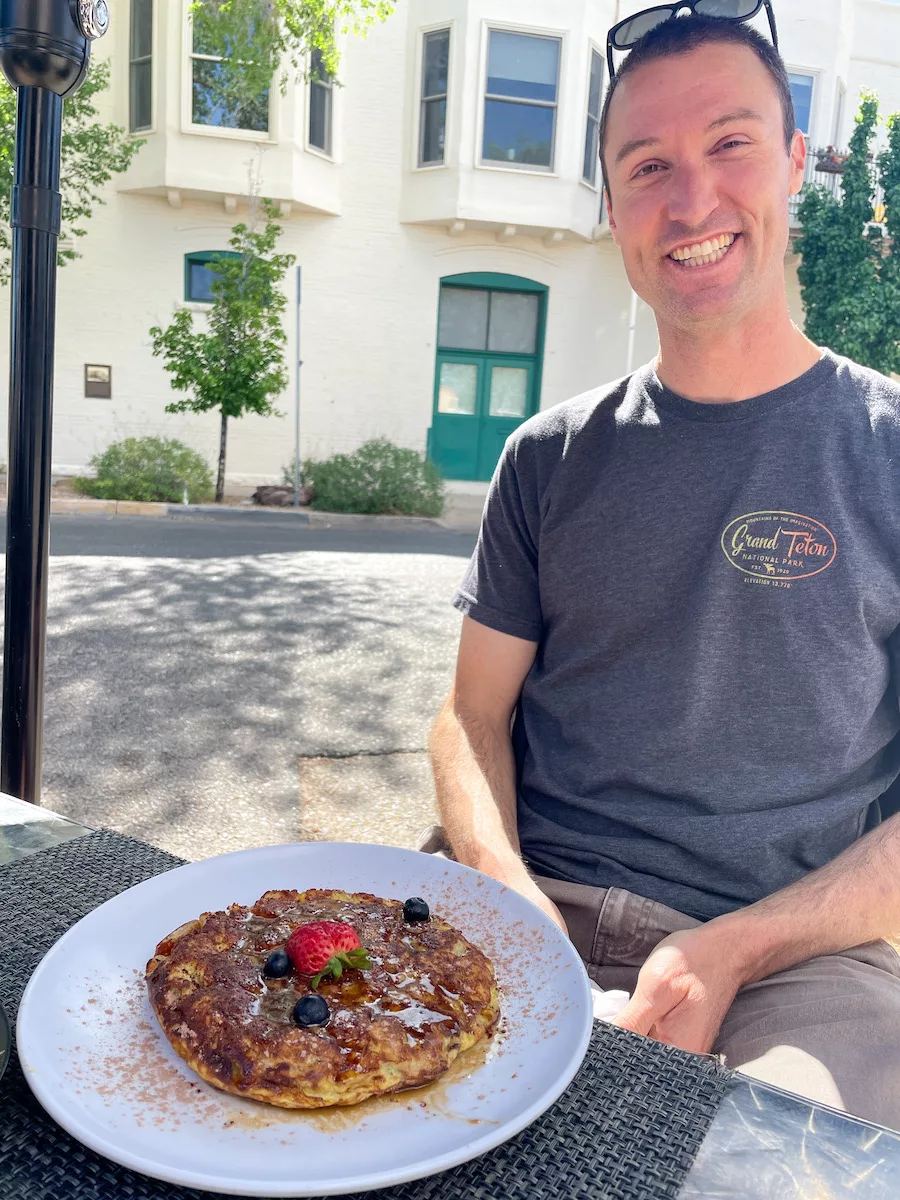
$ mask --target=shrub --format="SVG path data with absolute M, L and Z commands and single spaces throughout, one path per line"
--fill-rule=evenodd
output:
M 154 437 L 130 438 L 113 444 L 92 459 L 89 465 L 96 474 L 92 477 L 77 477 L 72 481 L 76 491 L 101 499 L 174 502 L 181 502 L 186 488 L 189 502 L 196 503 L 211 499 L 214 493 L 211 471 L 202 456 L 176 439 Z
M 444 509 L 444 487 L 439 471 L 430 461 L 415 451 L 398 447 L 383 438 L 367 442 L 352 454 L 338 454 L 324 461 L 307 460 L 303 464 L 303 483 L 312 487 L 311 508 L 332 512 L 416 515 L 430 517 L 440 516 Z M 285 477 L 290 470 L 293 479 L 292 468 L 285 468 Z

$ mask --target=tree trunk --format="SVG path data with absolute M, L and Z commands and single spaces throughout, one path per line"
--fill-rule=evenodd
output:
M 225 472 L 227 434 L 227 416 L 223 411 L 221 419 L 220 444 L 218 464 L 218 470 L 215 499 L 217 503 L 221 503 L 224 498 Z

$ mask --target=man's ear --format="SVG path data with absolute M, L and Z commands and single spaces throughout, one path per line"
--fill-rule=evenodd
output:
M 617 246 L 621 245 L 614 216 L 609 193 L 608 188 L 604 188 L 604 195 L 610 231 Z
M 806 140 L 802 132 L 796 129 L 792 141 L 790 155 L 790 173 L 789 194 L 793 196 L 798 194 L 803 187 L 807 154 Z

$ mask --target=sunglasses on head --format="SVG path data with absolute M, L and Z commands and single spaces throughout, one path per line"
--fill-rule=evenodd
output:
M 610 82 L 615 76 L 613 49 L 624 51 L 631 49 L 644 35 L 665 22 L 676 18 L 686 8 L 693 14 L 738 22 L 744 22 L 752 18 L 764 7 L 768 18 L 773 44 L 777 49 L 778 41 L 774 16 L 770 0 L 684 0 L 684 2 L 657 6 L 642 11 L 623 20 L 610 29 L 607 39 L 607 56 Z

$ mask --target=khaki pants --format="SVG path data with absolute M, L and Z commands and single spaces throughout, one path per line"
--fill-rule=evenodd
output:
M 900 956 L 887 942 L 880 941 L 807 961 L 741 989 L 726 1016 L 712 1052 L 724 1056 L 726 1065 L 754 1078 L 900 1131 Z M 658 903 L 617 888 L 597 888 L 536 876 L 537 885 L 560 908 L 573 942 L 590 976 L 601 988 L 634 991 L 639 969 L 658 942 L 673 932 L 698 927 L 701 922 Z M 447 854 L 433 834 L 420 848 Z

